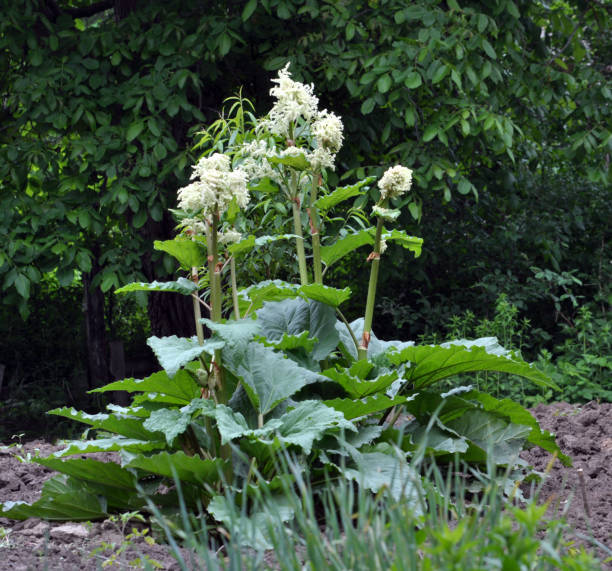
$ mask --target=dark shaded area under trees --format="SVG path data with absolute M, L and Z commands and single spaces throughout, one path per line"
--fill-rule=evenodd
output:
M 290 60 L 295 76 L 316 85 L 324 106 L 344 117 L 346 136 L 337 175 L 380 174 L 388 164 L 404 164 L 415 170 L 414 191 L 422 202 L 421 212 L 403 213 L 402 226 L 425 239 L 424 256 L 408 265 L 395 250 L 384 261 L 379 305 L 388 312 L 374 326 L 383 338 L 399 327 L 405 338 L 440 330 L 452 315 L 470 308 L 484 315 L 504 291 L 543 333 L 538 342 L 554 344 L 558 320 L 571 320 L 576 309 L 566 297 L 558 308 L 553 298 L 563 295 L 562 284 L 535 280 L 532 266 L 561 274 L 572 271 L 583 282 L 571 292 L 609 308 L 610 151 L 611 7 L 599 2 L 575 2 L 548 7 L 541 2 L 501 0 L 494 2 L 421 0 L 408 5 L 401 1 L 256 0 L 229 2 L 143 2 L 124 0 L 95 2 L 3 0 L 0 27 L 0 212 L 1 364 L 5 365 L 0 400 L 15 395 L 24 378 L 35 387 L 64 380 L 68 398 L 82 398 L 83 389 L 100 385 L 112 377 L 109 346 L 122 326 L 126 343 L 131 319 L 108 307 L 115 288 L 132 281 L 163 279 L 175 270 L 172 260 L 151 249 L 152 241 L 172 237 L 176 189 L 186 183 L 198 151 L 192 150 L 198 131 L 217 117 L 223 101 L 239 89 L 261 109 L 267 108 L 270 76 Z M 192 335 L 191 307 L 178 296 L 150 294 L 147 311 L 154 335 Z M 55 369 L 35 368 L 27 349 L 54 346 L 44 360 L 64 363 Z M 65 372 L 78 362 L 87 368 L 86 382 L 79 384 Z M 354 309 L 360 307 L 367 281 L 353 286 Z M 72 305 L 57 314 L 46 305 L 59 303 L 69 291 Z M 47 378 L 29 378 L 27 368 L 45 374 Z M 44 282 L 49 272 L 54 272 L 56 287 Z M 55 341 L 66 337 L 72 342 L 64 349 Z M 43 328 L 58 332 L 46 338 Z

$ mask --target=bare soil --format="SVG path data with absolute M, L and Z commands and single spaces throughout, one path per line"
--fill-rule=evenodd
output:
M 612 404 L 592 402 L 581 406 L 564 403 L 538 406 L 532 411 L 544 428 L 555 433 L 562 450 L 573 459 L 573 468 L 563 467 L 558 461 L 553 464 L 540 491 L 540 501 L 550 501 L 549 516 L 564 516 L 575 531 L 568 539 L 582 545 L 592 545 L 591 537 L 612 550 Z M 159 540 L 150 546 L 142 537 L 133 539 L 132 544 L 126 551 L 118 552 L 126 534 L 131 533 L 132 523 L 122 532 L 120 524 L 108 522 L 78 523 L 51 523 L 35 519 L 18 521 L 0 518 L 0 570 L 23 570 L 51 569 L 76 570 L 143 568 L 135 559 L 146 557 L 156 562 L 159 568 L 170 570 L 179 569 L 170 549 Z M 54 473 L 44 467 L 28 461 L 28 457 L 48 455 L 62 447 L 41 440 L 10 447 L 10 442 L 0 443 L 0 502 L 20 500 L 31 502 L 37 500 L 43 483 Z M 539 449 L 523 452 L 523 457 L 539 471 L 545 471 L 551 459 L 549 454 Z M 598 553 L 602 560 L 606 558 L 606 554 L 600 549 Z M 142 533 L 141 524 L 136 526 Z

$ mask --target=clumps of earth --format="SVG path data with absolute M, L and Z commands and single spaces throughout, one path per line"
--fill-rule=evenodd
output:
M 566 536 L 566 541 L 594 548 L 596 554 L 603 560 L 610 556 L 592 540 L 612 550 L 612 404 L 592 402 L 583 405 L 572 405 L 565 403 L 538 406 L 532 411 L 544 429 L 555 433 L 562 451 L 573 459 L 573 466 L 568 468 L 557 461 L 550 466 L 551 456 L 540 448 L 522 452 L 522 457 L 538 471 L 543 472 L 549 467 L 548 474 L 539 491 L 539 502 L 549 501 L 548 517 L 564 517 L 573 531 Z M 75 523 L 47 522 L 35 519 L 19 521 L 0 518 L 0 569 L 25 570 L 53 568 L 65 570 L 93 570 L 109 566 L 113 568 L 128 568 L 131 560 L 144 569 L 146 558 L 158 568 L 171 570 L 180 569 L 169 548 L 159 540 L 152 542 L 144 531 L 144 524 L 130 521 L 125 527 L 118 521 Z M 37 499 L 43 484 L 53 473 L 46 468 L 26 460 L 36 455 L 46 456 L 63 447 L 37 439 L 19 446 L 0 443 L 0 502 L 20 500 L 31 502 Z M 612 569 L 610 562 L 605 568 Z

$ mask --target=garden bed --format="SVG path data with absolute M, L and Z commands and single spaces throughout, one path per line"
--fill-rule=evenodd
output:
M 558 516 L 565 510 L 567 520 L 575 530 L 575 536 L 566 538 L 579 544 L 588 544 L 585 538 L 591 535 L 608 548 L 612 548 L 612 425 L 612 404 L 592 402 L 581 406 L 560 403 L 549 405 L 540 405 L 533 410 L 542 427 L 555 433 L 562 450 L 573 458 L 574 466 L 566 469 L 559 462 L 555 462 L 540 493 L 540 501 L 550 501 L 549 514 Z M 0 518 L 0 569 L 23 569 L 56 568 L 64 570 L 79 569 L 98 569 L 115 554 L 117 558 L 112 568 L 126 568 L 129 561 L 146 556 L 160 564 L 165 569 L 179 569 L 168 547 L 160 544 L 160 540 L 150 545 L 143 536 L 131 538 L 132 545 L 125 551 L 118 553 L 126 534 L 132 533 L 133 523 L 128 523 L 122 536 L 121 522 L 69 523 L 49 523 L 34 519 L 19 522 Z M 46 456 L 62 447 L 39 440 L 8 448 L 9 442 L 0 447 L 0 502 L 11 500 L 35 501 L 44 481 L 52 475 L 51 471 L 27 459 L 37 454 Z M 550 461 L 550 455 L 539 448 L 523 453 L 524 458 L 539 471 L 544 471 Z M 584 485 L 586 506 L 579 472 L 581 468 Z M 137 524 L 138 535 L 142 534 L 143 524 Z M 599 556 L 605 559 L 605 554 L 599 550 Z M 610 564 L 604 567 L 612 569 Z

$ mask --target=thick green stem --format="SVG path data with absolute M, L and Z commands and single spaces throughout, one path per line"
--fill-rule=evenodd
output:
M 312 238 L 313 260 L 314 282 L 321 284 L 323 283 L 322 264 L 320 250 L 320 226 L 318 216 L 318 211 L 315 203 L 317 199 L 317 195 L 320 182 L 320 174 L 314 171 L 312 181 L 312 187 L 310 197 L 309 217 L 310 221 L 310 226 Z
M 364 323 L 364 328 L 361 341 L 359 345 L 358 354 L 358 359 L 362 360 L 367 358 L 367 351 L 369 343 L 372 326 L 375 300 L 376 294 L 380 260 L 380 256 L 381 240 L 383 224 L 383 219 L 378 217 L 376 230 L 376 234 L 374 246 L 374 250 L 368 258 L 372 263 L 369 282 Z
M 296 249 L 297 253 L 301 285 L 308 285 L 308 278 L 304 243 L 301 220 L 300 205 L 299 197 L 295 196 L 292 201 L 292 205 L 294 226 L 294 234 L 297 236 L 296 241 Z
M 199 344 L 202 345 L 204 344 L 204 339 L 203 326 L 201 322 L 201 312 L 198 289 L 192 295 L 193 299 L 194 315 L 196 331 Z M 192 267 L 192 275 L 191 273 L 192 281 L 197 285 L 199 284 L 198 271 L 197 267 Z
M 232 297 L 234 312 L 234 316 L 235 320 L 240 320 L 240 312 L 238 300 L 237 288 L 236 269 L 235 262 L 235 258 L 232 256 L 230 259 L 230 269 L 231 281 Z

